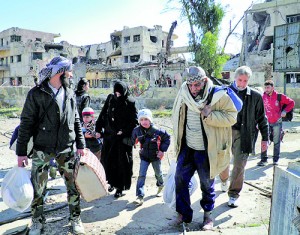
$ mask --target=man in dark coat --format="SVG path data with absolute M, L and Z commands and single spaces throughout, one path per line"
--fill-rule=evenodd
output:
M 249 154 L 252 152 L 252 144 L 255 137 L 256 127 L 257 125 L 262 137 L 261 152 L 266 151 L 268 142 L 268 125 L 265 113 L 263 101 L 261 94 L 248 86 L 249 80 L 252 76 L 252 72 L 250 68 L 246 66 L 241 66 L 235 70 L 235 80 L 230 87 L 239 97 L 243 102 L 243 106 L 237 117 L 237 122 L 232 127 L 232 139 L 233 167 L 230 180 L 230 184 L 228 192 L 229 197 L 228 206 L 231 207 L 238 207 L 237 200 L 243 187 L 245 168 Z M 220 175 L 222 187 L 222 191 L 227 191 L 229 175 L 229 165 Z
M 75 185 L 74 177 L 73 173 L 75 164 L 74 149 L 73 145 L 76 144 L 77 154 L 82 155 L 84 154 L 85 143 L 76 106 L 76 101 L 74 92 L 68 88 L 68 82 L 72 75 L 72 66 L 71 61 L 63 57 L 54 57 L 40 73 L 40 84 L 29 91 L 22 112 L 17 142 L 16 153 L 18 156 L 18 166 L 21 167 L 28 163 L 27 152 L 27 144 L 33 135 L 33 148 L 31 178 L 34 190 L 34 198 L 31 206 L 32 218 L 32 224 L 29 234 L 36 235 L 42 232 L 45 220 L 43 209 L 44 199 L 44 193 L 48 178 L 48 172 L 50 160 L 54 158 L 58 165 L 58 169 L 65 182 L 67 188 L 68 202 L 70 213 L 70 220 L 75 234 L 84 234 L 84 228 L 81 221 L 80 216 L 81 211 L 80 206 L 80 195 Z
M 137 110 L 135 106 L 135 102 L 133 98 L 129 96 L 129 91 L 125 82 L 117 81 L 114 86 L 113 94 L 108 95 L 100 114 L 96 122 L 96 132 L 100 132 L 103 139 L 103 144 L 101 157 L 101 161 L 105 169 L 107 179 L 112 189 L 116 188 L 115 198 L 117 198 L 123 195 L 121 191 L 130 189 L 131 186 L 132 170 L 133 163 L 132 158 L 132 146 L 129 146 L 123 143 L 125 138 L 130 138 L 133 129 L 138 125 L 137 116 Z

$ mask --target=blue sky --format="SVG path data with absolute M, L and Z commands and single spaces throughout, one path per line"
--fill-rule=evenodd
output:
M 66 0 L 1 0 L 0 31 L 7 29 L 11 27 L 16 27 L 53 33 L 59 33 L 62 35 L 55 41 L 58 42 L 65 40 L 74 45 L 86 45 L 110 41 L 110 34 L 115 30 L 122 30 L 124 26 L 133 27 L 140 26 L 144 26 L 152 28 L 155 25 L 162 25 L 164 31 L 168 32 L 172 22 L 177 20 L 178 24 L 174 32 L 179 37 L 174 43 L 175 46 L 183 46 L 188 44 L 188 40 L 187 35 L 189 28 L 187 21 L 181 21 L 179 11 L 175 4 L 170 4 L 168 0 Z M 233 19 L 232 24 L 236 23 L 253 0 L 220 0 L 223 6 L 227 5 L 226 9 L 227 13 L 222 25 L 222 31 L 220 37 L 220 45 L 223 45 L 222 41 L 228 32 L 229 20 Z M 229 42 L 226 52 L 238 53 L 241 41 L 233 37 Z M 242 33 L 242 24 L 237 31 Z

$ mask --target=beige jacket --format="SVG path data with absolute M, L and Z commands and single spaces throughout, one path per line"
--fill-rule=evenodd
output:
M 182 146 L 182 139 L 184 138 L 187 108 L 190 108 L 194 111 L 199 112 L 199 119 L 201 117 L 206 136 L 207 136 L 207 149 L 210 165 L 210 178 L 214 178 L 228 166 L 230 162 L 232 139 L 232 133 L 231 126 L 236 123 L 237 114 L 238 112 L 232 100 L 227 94 L 226 90 L 218 90 L 213 96 L 211 103 L 212 111 L 206 118 L 202 116 L 200 109 L 203 104 L 196 103 L 193 98 L 189 93 L 186 83 L 183 83 L 174 103 L 173 110 L 173 120 L 174 134 L 175 152 L 177 159 L 178 157 Z M 208 94 L 212 85 L 210 80 L 206 87 L 205 93 Z

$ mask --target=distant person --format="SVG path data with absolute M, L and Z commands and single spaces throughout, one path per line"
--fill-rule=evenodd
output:
M 280 157 L 281 134 L 282 128 L 282 118 L 286 116 L 286 113 L 290 111 L 295 107 L 295 101 L 283 94 L 281 94 L 281 99 L 279 103 L 278 98 L 278 94 L 274 87 L 274 83 L 271 79 L 264 82 L 264 89 L 263 100 L 268 121 L 269 127 L 269 132 L 273 136 L 272 140 L 274 144 L 273 155 L 273 165 L 278 165 L 278 161 Z M 261 153 L 261 161 L 256 164 L 259 166 L 266 166 L 268 157 L 267 154 L 267 149 Z M 282 108 L 285 104 L 285 107 L 282 111 Z
M 130 189 L 131 185 L 133 161 L 132 158 L 132 146 L 129 146 L 123 143 L 123 138 L 130 138 L 133 130 L 138 125 L 137 116 L 137 112 L 134 99 L 129 94 L 129 90 L 127 84 L 122 81 L 117 81 L 114 85 L 113 94 L 109 94 L 98 118 L 96 122 L 96 131 L 100 133 L 103 140 L 103 144 L 101 156 L 101 163 L 103 164 L 108 182 L 110 185 L 109 191 L 112 191 L 116 187 L 115 198 L 118 198 L 124 195 L 122 191 Z
M 76 100 L 78 112 L 80 116 L 80 120 L 81 122 L 83 121 L 82 116 L 82 112 L 84 108 L 89 107 L 90 107 L 91 100 L 90 97 L 87 92 L 89 89 L 89 82 L 86 78 L 82 78 L 78 83 L 77 85 L 77 89 L 75 92 L 76 96 Z
M 238 205 L 237 199 L 238 199 L 243 186 L 245 169 L 249 154 L 252 152 L 253 140 L 255 136 L 256 127 L 257 125 L 262 137 L 261 151 L 266 151 L 268 142 L 268 126 L 265 114 L 263 100 L 261 94 L 248 86 L 249 80 L 252 75 L 251 69 L 247 66 L 241 66 L 235 70 L 235 81 L 229 86 L 239 97 L 243 102 L 243 106 L 237 117 L 237 123 L 232 126 L 232 138 L 233 168 L 231 174 L 230 183 L 228 193 L 229 196 L 228 207 L 237 207 Z M 228 186 L 229 172 L 229 166 L 219 175 L 222 182 L 222 191 L 226 191 Z
M 162 192 L 164 185 L 163 177 L 161 167 L 161 161 L 170 144 L 170 136 L 165 130 L 154 127 L 152 113 L 149 109 L 143 109 L 138 112 L 138 119 L 139 125 L 133 130 L 131 138 L 131 145 L 132 145 L 138 142 L 140 143 L 140 148 L 139 155 L 141 160 L 139 173 L 136 190 L 136 194 L 137 198 L 135 202 L 138 206 L 143 205 L 143 199 L 145 195 L 144 187 L 148 168 L 150 164 L 151 164 L 155 173 L 156 185 L 158 188 L 156 195 L 158 197 L 162 196 Z
M 74 92 L 68 88 L 68 82 L 72 75 L 72 66 L 71 61 L 63 57 L 54 57 L 40 72 L 40 85 L 33 88 L 29 91 L 21 114 L 21 121 L 18 135 L 16 153 L 18 156 L 18 167 L 24 167 L 24 163 L 28 165 L 27 150 L 27 144 L 33 135 L 33 148 L 31 178 L 34 190 L 34 198 L 31 205 L 32 222 L 29 235 L 34 235 L 41 234 L 45 223 L 45 212 L 43 211 L 44 201 L 44 194 L 48 179 L 48 172 L 50 160 L 54 158 L 58 167 L 59 172 L 64 180 L 67 190 L 67 198 L 69 207 L 70 219 L 74 234 L 84 234 L 84 228 L 80 216 L 81 212 L 80 203 L 80 194 L 76 187 L 74 177 L 75 160 L 74 145 L 76 146 L 78 156 L 84 154 L 85 143 L 76 106 L 76 101 Z M 49 110 L 47 115 L 39 122 L 40 117 L 45 110 Z
M 83 109 L 82 114 L 83 120 L 82 125 L 82 129 L 85 139 L 86 144 L 86 148 L 90 149 L 90 150 L 99 160 L 100 162 L 101 155 L 101 151 L 102 143 L 100 139 L 100 133 L 99 133 L 95 131 L 96 123 L 95 116 L 94 118 L 95 113 L 93 109 L 89 107 L 87 107 Z
M 190 66 L 184 76 L 187 80 L 182 85 L 175 100 L 173 108 L 173 124 L 175 148 L 175 155 L 177 158 L 177 166 L 175 175 L 176 195 L 176 210 L 178 214 L 177 220 L 174 224 L 184 224 L 186 227 L 192 221 L 193 215 L 193 211 L 191 205 L 189 190 L 189 183 L 196 170 L 200 179 L 202 195 L 200 204 L 204 211 L 204 216 L 202 230 L 213 230 L 213 220 L 212 213 L 215 203 L 215 176 L 225 169 L 230 162 L 231 134 L 231 127 L 236 121 L 238 110 L 236 102 L 242 103 L 235 94 L 236 100 L 231 99 L 226 90 L 219 87 L 214 87 L 212 82 L 206 75 L 204 70 L 200 67 Z M 211 102 L 207 103 L 211 96 Z

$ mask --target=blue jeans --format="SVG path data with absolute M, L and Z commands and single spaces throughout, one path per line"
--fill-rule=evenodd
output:
M 154 171 L 155 173 L 155 177 L 157 181 L 156 184 L 158 187 L 163 185 L 164 184 L 163 179 L 161 168 L 161 160 L 153 161 L 154 162 L 148 162 L 141 159 L 139 174 L 137 184 L 136 192 L 136 196 L 140 197 L 144 197 L 145 196 L 144 192 L 144 188 L 147 171 L 150 164 L 151 163 Z
M 215 197 L 214 184 L 215 180 L 210 178 L 210 168 L 208 156 L 206 151 L 197 151 L 185 146 L 181 151 L 178 158 L 176 171 L 175 175 L 176 193 L 176 211 L 181 214 L 184 222 L 188 223 L 192 221 L 193 213 L 191 206 L 189 190 L 188 186 L 191 179 L 196 170 L 198 173 L 202 194 L 202 198 L 200 202 L 201 207 L 207 212 L 212 211 L 214 207 Z
M 282 126 L 282 122 L 277 122 L 273 124 L 269 124 L 269 134 L 272 133 L 273 135 L 273 141 L 274 145 L 273 154 L 273 162 L 278 162 L 280 155 L 281 134 Z M 267 156 L 267 151 L 261 153 L 261 160 L 263 161 L 267 161 L 268 157 Z

